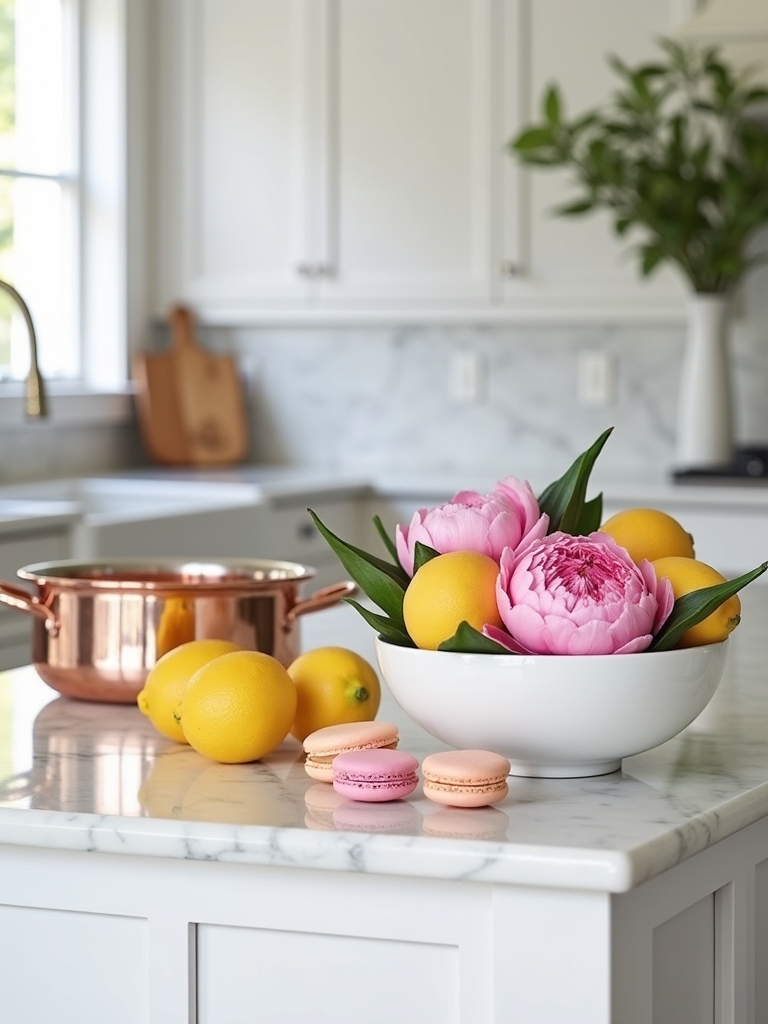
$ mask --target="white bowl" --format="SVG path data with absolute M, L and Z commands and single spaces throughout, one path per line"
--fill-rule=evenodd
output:
M 491 750 L 510 758 L 512 775 L 540 777 L 578 777 L 604 774 L 619 770 L 622 758 L 653 748 L 676 735 L 699 715 L 714 695 L 725 667 L 729 642 L 663 652 L 600 656 L 583 656 L 460 654 L 396 646 L 376 638 L 376 653 L 383 678 L 399 706 L 428 733 L 454 748 Z

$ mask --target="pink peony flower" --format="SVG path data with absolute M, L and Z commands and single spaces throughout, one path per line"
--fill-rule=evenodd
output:
M 669 580 L 657 577 L 651 564 L 646 559 L 636 566 L 625 550 L 606 534 L 596 532 L 585 537 L 556 532 L 521 549 L 517 554 L 509 548 L 502 553 L 500 574 L 497 584 L 497 599 L 500 615 L 512 638 L 506 644 L 510 649 L 540 654 L 598 654 L 633 653 L 645 650 L 672 610 L 674 598 Z M 502 634 L 496 629 L 492 638 L 503 643 Z
M 413 575 L 415 547 L 418 541 L 442 553 L 463 550 L 472 550 L 487 554 L 498 562 L 504 549 L 517 550 L 520 546 L 545 536 L 549 522 L 548 516 L 541 514 L 537 500 L 529 484 L 507 476 L 490 495 L 484 496 L 474 491 L 463 491 L 456 494 L 451 501 L 435 508 L 418 510 L 407 527 L 398 525 L 396 532 L 396 546 L 400 563 L 409 575 Z

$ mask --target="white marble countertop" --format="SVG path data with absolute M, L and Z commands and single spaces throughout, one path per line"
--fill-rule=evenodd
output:
M 233 766 L 219 765 L 161 737 L 135 707 L 79 703 L 58 697 L 27 667 L 0 674 L 0 843 L 116 853 L 517 884 L 625 891 L 768 814 L 768 686 L 766 681 L 768 590 L 753 588 L 744 595 L 744 620 L 734 635 L 726 676 L 708 710 L 678 737 L 652 751 L 624 760 L 621 773 L 590 779 L 558 780 L 511 778 L 509 797 L 489 811 L 443 811 L 416 791 L 407 801 L 376 806 L 335 807 L 333 790 L 306 777 L 299 745 L 290 740 L 261 763 Z M 302 624 L 304 648 L 332 642 L 351 647 L 373 660 L 373 633 L 350 607 L 343 606 L 307 617 Z M 442 746 L 409 721 L 386 694 L 378 717 L 398 722 L 402 747 L 420 758 Z

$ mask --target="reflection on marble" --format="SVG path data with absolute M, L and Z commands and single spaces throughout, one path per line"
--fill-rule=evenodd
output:
M 745 592 L 743 622 L 735 634 L 725 678 L 709 709 L 681 735 L 650 752 L 624 760 L 622 771 L 602 777 L 569 780 L 510 778 L 510 795 L 494 808 L 461 811 L 438 809 L 417 790 L 409 799 L 374 808 L 341 799 L 329 785 L 315 783 L 304 771 L 301 747 L 291 739 L 260 763 L 222 766 L 160 736 L 135 707 L 79 703 L 54 695 L 29 668 L 0 674 L 0 706 L 4 711 L 0 743 L 0 843 L 79 850 L 308 868 L 624 891 L 768 814 L 768 688 L 766 684 L 768 587 Z M 373 633 L 352 609 L 343 605 L 313 617 L 302 637 L 305 648 L 331 642 L 351 647 L 373 661 Z M 385 692 L 380 715 L 400 725 L 400 746 L 421 758 L 442 746 L 408 719 Z

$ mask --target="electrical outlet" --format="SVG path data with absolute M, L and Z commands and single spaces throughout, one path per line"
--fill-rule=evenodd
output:
M 452 400 L 459 404 L 478 404 L 484 399 L 486 382 L 486 370 L 485 359 L 480 353 L 469 350 L 459 350 L 452 353 L 450 361 L 449 376 L 449 393 Z
M 579 404 L 585 407 L 596 408 L 611 406 L 616 403 L 617 381 L 617 370 L 615 357 L 602 350 L 584 350 L 578 356 L 577 376 L 578 398 Z

